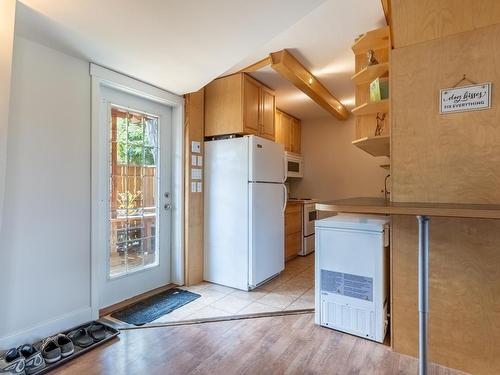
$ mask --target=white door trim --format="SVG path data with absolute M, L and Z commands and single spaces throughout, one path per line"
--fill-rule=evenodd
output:
M 174 284 L 184 285 L 183 212 L 183 178 L 184 112 L 184 101 L 182 97 L 92 63 L 90 67 L 91 83 L 91 136 L 92 141 L 91 162 L 91 245 L 91 301 L 92 319 L 97 319 L 99 315 L 99 288 L 103 273 L 108 271 L 99 262 L 98 250 L 99 245 L 106 241 L 98 229 L 107 218 L 99 215 L 100 200 L 103 196 L 102 186 L 99 182 L 102 174 L 101 155 L 100 155 L 104 141 L 100 135 L 100 104 L 103 99 L 100 90 L 102 85 L 171 107 L 172 111 L 172 144 L 173 148 L 172 163 L 172 192 L 171 279 Z

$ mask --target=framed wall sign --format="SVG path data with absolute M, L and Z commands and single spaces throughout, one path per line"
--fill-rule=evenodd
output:
M 491 82 L 476 84 L 443 89 L 440 90 L 440 114 L 490 109 L 491 107 Z

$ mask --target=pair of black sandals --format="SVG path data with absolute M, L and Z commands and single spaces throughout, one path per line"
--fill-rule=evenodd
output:
M 67 334 L 67 335 L 71 340 L 74 344 L 82 348 L 85 348 L 106 338 L 106 332 L 107 330 L 105 326 L 99 323 L 94 322 L 88 326 L 79 328 Z

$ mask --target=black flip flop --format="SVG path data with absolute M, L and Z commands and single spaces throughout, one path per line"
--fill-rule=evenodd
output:
M 93 339 L 90 336 L 86 328 L 81 328 L 71 332 L 67 335 L 68 339 L 69 337 L 73 343 L 78 346 L 83 348 L 88 347 L 94 343 Z
M 103 325 L 98 323 L 94 323 L 87 327 L 87 330 L 90 336 L 93 340 L 94 342 L 98 342 L 102 340 L 106 337 L 106 327 Z

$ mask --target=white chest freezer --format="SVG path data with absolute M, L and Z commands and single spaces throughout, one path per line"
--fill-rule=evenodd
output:
M 388 271 L 389 220 L 388 216 L 374 215 L 341 214 L 315 222 L 316 243 L 315 266 L 315 289 L 316 297 L 315 322 L 320 325 L 383 343 L 387 331 L 388 293 Z

